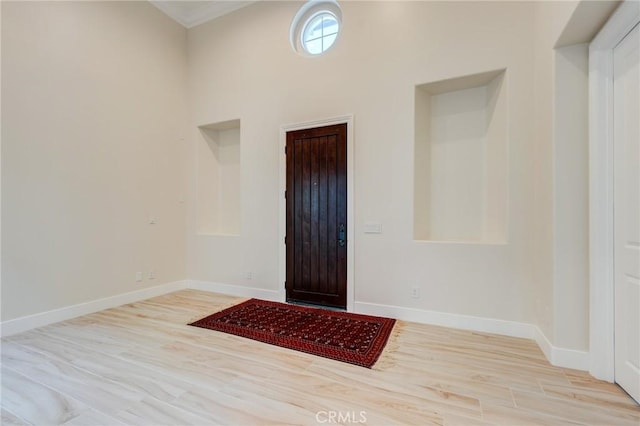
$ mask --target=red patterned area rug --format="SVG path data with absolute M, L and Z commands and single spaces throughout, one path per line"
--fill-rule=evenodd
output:
M 365 367 L 370 368 L 376 363 L 384 348 L 395 323 L 394 319 L 305 307 L 255 299 L 251 299 L 194 322 L 188 325 L 215 330 L 248 338 L 262 342 Z

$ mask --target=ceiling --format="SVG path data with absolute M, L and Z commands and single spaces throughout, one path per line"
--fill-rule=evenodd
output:
M 152 4 L 186 28 L 190 28 L 224 15 L 253 3 L 256 1 L 225 0 L 189 1 L 171 0 L 149 0 Z

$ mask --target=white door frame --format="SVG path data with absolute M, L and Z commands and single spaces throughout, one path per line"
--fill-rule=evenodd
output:
M 287 132 L 318 127 L 347 123 L 347 311 L 353 311 L 355 295 L 354 284 L 354 249 L 355 245 L 354 194 L 354 115 L 345 115 L 333 118 L 286 125 L 280 127 L 280 137 L 281 143 L 279 160 L 280 184 L 279 221 L 279 272 L 280 300 L 284 302 L 286 298 L 285 282 L 286 278 L 286 246 L 284 242 L 286 233 L 286 202 L 284 195 L 286 188 L 286 157 L 285 152 Z
M 614 382 L 614 256 L 613 189 L 613 49 L 640 20 L 640 1 L 628 0 L 621 4 L 589 46 L 589 202 L 590 308 L 590 372 L 595 378 Z

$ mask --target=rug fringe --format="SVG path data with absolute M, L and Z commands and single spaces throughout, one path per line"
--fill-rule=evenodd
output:
M 403 329 L 403 325 L 401 321 L 397 320 L 396 321 L 381 355 L 371 369 L 381 371 L 394 367 L 396 365 L 397 361 L 394 355 L 399 348 L 399 344 L 398 339 Z

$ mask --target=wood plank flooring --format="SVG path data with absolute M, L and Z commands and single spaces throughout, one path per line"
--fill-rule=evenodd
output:
M 640 407 L 616 385 L 595 380 L 586 373 L 551 366 L 533 341 L 399 321 L 389 344 L 378 364 L 371 370 L 187 325 L 187 323 L 239 302 L 240 298 L 193 290 L 184 290 L 25 332 L 2 340 L 2 369 L 1 424 L 6 425 L 123 425 L 261 425 L 265 424 L 470 425 L 640 425 Z

